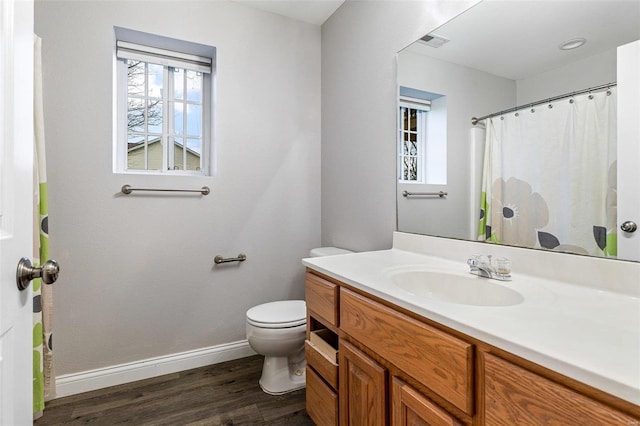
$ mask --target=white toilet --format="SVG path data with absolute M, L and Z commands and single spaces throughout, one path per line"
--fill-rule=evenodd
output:
M 250 345 L 257 353 L 265 356 L 262 373 L 259 383 L 264 392 L 274 395 L 284 394 L 305 387 L 305 371 L 306 363 L 304 351 L 304 344 L 306 333 L 306 305 L 304 300 L 291 300 L 265 303 L 249 309 L 246 314 L 247 321 L 246 330 L 247 339 Z M 324 247 L 311 250 L 310 257 L 315 257 L 351 253 L 350 251 L 333 247 Z

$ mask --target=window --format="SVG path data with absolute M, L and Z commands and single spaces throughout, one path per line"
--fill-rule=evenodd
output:
M 400 86 L 398 126 L 398 182 L 405 183 L 447 185 L 447 129 L 446 96 Z
M 406 99 L 401 98 L 399 125 L 400 123 L 399 136 L 399 181 L 404 182 L 409 182 L 424 183 L 424 173 L 426 141 L 428 103 L 418 103 L 420 104 L 406 102 Z
M 212 78 L 214 67 L 215 48 L 122 29 L 116 28 L 117 90 L 117 137 L 115 143 L 114 171 L 121 172 L 179 174 L 208 174 L 211 150 Z

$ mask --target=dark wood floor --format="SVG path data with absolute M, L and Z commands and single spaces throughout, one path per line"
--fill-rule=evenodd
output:
M 120 424 L 137 425 L 313 425 L 305 410 L 305 389 L 279 396 L 266 395 L 260 388 L 258 382 L 261 372 L 263 357 L 257 355 L 251 357 L 104 389 L 54 400 L 47 403 L 43 417 L 37 420 L 33 425 L 116 425 Z

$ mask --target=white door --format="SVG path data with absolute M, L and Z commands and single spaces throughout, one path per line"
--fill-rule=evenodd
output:
M 640 229 L 633 230 L 632 222 L 640 228 L 640 78 L 640 41 L 636 41 L 617 48 L 618 112 L 618 174 L 617 178 L 618 194 L 618 226 L 619 230 L 618 247 L 618 258 L 640 260 Z M 621 228 L 627 228 L 626 232 Z
M 32 345 L 32 296 L 31 285 L 25 291 L 19 291 L 16 282 L 16 269 L 19 259 L 24 256 L 32 257 L 33 251 L 33 93 L 33 0 L 0 0 L 0 7 L 0 426 L 19 426 L 32 424 Z

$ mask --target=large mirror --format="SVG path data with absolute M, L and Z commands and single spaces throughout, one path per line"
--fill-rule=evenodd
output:
M 558 1 L 530 1 L 484 0 L 398 53 L 398 83 L 399 89 L 397 203 L 398 231 L 461 239 L 474 240 L 618 259 L 640 261 L 640 249 L 619 250 L 621 238 L 627 246 L 630 234 L 621 231 L 620 205 L 630 197 L 639 197 L 636 185 L 635 193 L 623 192 L 617 184 L 626 175 L 617 162 L 617 154 L 625 152 L 622 142 L 617 140 L 617 117 L 620 108 L 617 75 L 618 47 L 640 40 L 640 0 Z M 640 229 L 632 242 L 640 248 Z

